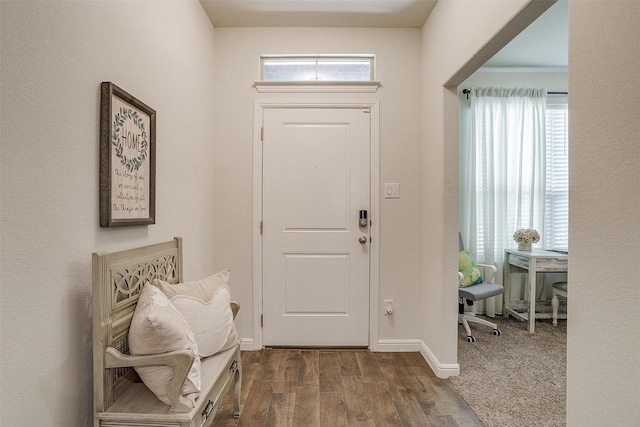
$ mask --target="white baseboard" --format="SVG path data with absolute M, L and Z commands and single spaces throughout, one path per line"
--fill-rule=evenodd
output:
M 453 376 L 460 376 L 460 367 L 458 363 L 452 364 L 444 364 L 438 361 L 438 360 L 430 349 L 426 345 L 425 343 L 421 341 L 421 345 L 420 352 L 431 368 L 437 377 L 442 378 L 447 378 Z
M 372 351 L 383 352 L 420 352 L 424 359 L 429 365 L 437 377 L 442 378 L 446 378 L 460 375 L 460 369 L 459 364 L 444 364 L 438 361 L 433 353 L 424 342 L 418 339 L 404 339 L 400 340 L 378 340 L 376 346 L 371 348 Z M 241 351 L 251 351 L 260 350 L 260 348 L 255 348 L 255 344 L 253 338 L 241 338 Z
M 416 339 L 406 339 L 398 340 L 390 339 L 388 340 L 378 340 L 377 345 L 371 348 L 372 351 L 385 352 L 415 352 L 420 351 L 421 345 L 421 341 Z
M 241 338 L 240 349 L 242 351 L 251 351 L 260 350 L 260 348 L 255 348 L 255 346 L 253 338 Z

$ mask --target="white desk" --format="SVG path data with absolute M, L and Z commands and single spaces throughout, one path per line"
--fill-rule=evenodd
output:
M 534 249 L 531 251 L 522 251 L 514 249 L 505 249 L 504 274 L 504 281 L 505 285 L 503 315 L 508 317 L 510 315 L 524 321 L 528 321 L 528 329 L 529 333 L 535 333 L 535 317 L 542 318 L 550 317 L 551 313 L 536 313 L 536 275 L 540 272 L 567 272 L 568 259 L 568 255 L 556 252 Z M 528 281 L 529 296 L 528 307 L 514 306 L 510 296 L 511 286 L 511 272 L 528 272 Z

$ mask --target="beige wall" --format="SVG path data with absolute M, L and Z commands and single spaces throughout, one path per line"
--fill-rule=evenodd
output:
M 235 271 L 231 281 L 240 299 L 251 307 L 251 165 L 253 81 L 257 75 L 257 53 L 275 52 L 375 50 L 379 55 L 379 76 L 385 86 L 380 93 L 381 119 L 381 181 L 401 182 L 402 200 L 381 202 L 381 297 L 400 301 L 394 324 L 380 324 L 381 338 L 419 337 L 443 364 L 456 363 L 456 299 L 454 286 L 457 221 L 457 97 L 442 85 L 458 85 L 513 35 L 526 0 L 440 1 L 417 40 L 413 30 L 220 30 L 215 33 L 198 4 L 182 2 L 0 3 L 1 61 L 1 227 L 0 342 L 1 392 L 0 425 L 29 425 L 36 401 L 39 417 L 52 426 L 87 426 L 91 417 L 91 252 L 129 247 L 184 235 L 187 280 L 230 266 Z M 632 425 L 637 421 L 640 377 L 637 268 L 639 232 L 638 69 L 638 3 L 629 1 L 575 1 L 570 6 L 571 207 L 571 274 L 575 286 L 569 304 L 567 425 Z M 109 231 L 98 227 L 98 130 L 99 82 L 111 80 L 158 110 L 158 224 Z M 252 320 L 243 306 L 240 332 L 249 333 Z M 400 79 L 404 65 L 410 77 Z M 214 71 L 220 78 L 214 88 Z M 416 265 L 424 264 L 422 276 Z
M 535 87 L 543 88 L 550 92 L 566 92 L 568 89 L 568 70 L 544 69 L 535 71 L 531 70 L 511 71 L 508 68 L 504 69 L 482 69 L 482 68 L 466 79 L 458 89 L 476 87 Z
M 640 289 L 637 285 L 637 268 L 632 260 L 639 259 L 640 176 L 637 166 L 640 162 L 638 97 L 640 92 L 637 70 L 640 66 L 638 52 L 640 4 L 632 1 L 571 1 L 569 9 L 569 96 L 571 148 L 570 239 L 571 254 L 569 266 L 570 281 L 575 284 L 569 302 L 567 373 L 567 426 L 634 425 L 640 415 L 637 403 L 640 399 L 640 318 L 637 305 Z M 526 2 L 440 0 L 423 29 L 424 122 L 423 189 L 424 217 L 436 225 L 423 228 L 424 261 L 423 304 L 426 308 L 423 323 L 422 339 L 441 363 L 455 362 L 455 292 L 441 283 L 454 283 L 454 264 L 456 224 L 449 218 L 457 214 L 457 207 L 446 196 L 457 187 L 457 179 L 449 171 L 457 157 L 457 122 L 449 117 L 456 114 L 455 94 L 443 89 L 443 85 L 457 86 L 502 46 L 505 36 L 524 21 L 529 21 L 543 2 L 534 1 L 518 12 Z M 434 60 L 448 55 L 457 56 L 460 69 L 446 67 L 448 60 L 439 65 Z M 458 31 L 461 22 L 465 23 L 465 32 Z M 486 15 L 473 7 L 485 9 Z
M 501 1 L 477 1 L 445 0 L 437 3 L 422 29 L 422 55 L 423 67 L 422 118 L 423 145 L 422 216 L 423 224 L 421 264 L 423 268 L 422 293 L 421 305 L 423 309 L 420 337 L 432 355 L 432 367 L 439 365 L 445 369 L 454 369 L 457 362 L 456 318 L 457 314 L 456 255 L 458 248 L 458 105 L 457 86 L 546 9 L 552 3 L 537 1 L 529 4 L 527 0 Z
M 395 301 L 395 315 L 382 316 L 383 308 L 379 303 L 379 339 L 415 339 L 418 333 L 420 308 L 415 302 L 419 294 L 420 272 L 419 260 L 420 244 L 420 168 L 420 31 L 415 29 L 270 28 L 216 28 L 216 109 L 213 117 L 217 133 L 214 185 L 217 206 L 214 219 L 215 261 L 221 268 L 228 266 L 232 269 L 233 294 L 243 306 L 238 322 L 242 338 L 253 338 L 252 250 L 253 168 L 253 111 L 255 99 L 377 99 L 380 104 L 380 187 L 385 182 L 400 182 L 401 199 L 380 199 L 380 270 L 380 300 L 391 299 Z M 377 78 L 382 85 L 377 94 L 338 95 L 332 94 L 295 95 L 291 94 L 258 94 L 252 86 L 259 77 L 259 54 L 299 54 L 303 53 L 374 53 L 377 60 Z
M 571 150 L 570 155 L 570 245 L 569 274 L 571 285 L 568 310 L 570 315 L 568 322 L 567 426 L 586 426 L 597 425 L 628 426 L 637 424 L 640 417 L 640 322 L 638 274 L 637 261 L 640 257 L 640 180 L 640 160 L 640 81 L 637 76 L 640 65 L 640 30 L 637 24 L 640 13 L 640 1 L 576 1 L 569 4 L 569 98 Z
M 4 2 L 0 2 L 1 60 L 1 276 L 0 295 L 1 327 L 1 426 L 44 425 L 62 427 L 85 427 L 92 424 L 92 402 L 91 253 L 97 250 L 117 250 L 167 240 L 178 234 L 185 238 L 186 278 L 194 279 L 213 272 L 212 259 L 214 240 L 211 220 L 215 206 L 212 195 L 214 146 L 211 116 L 213 108 L 214 31 L 199 2 Z M 98 150 L 100 85 L 101 81 L 111 81 L 157 110 L 157 224 L 148 226 L 101 230 L 98 221 Z

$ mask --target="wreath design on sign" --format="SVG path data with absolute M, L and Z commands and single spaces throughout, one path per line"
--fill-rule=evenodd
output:
M 113 126 L 112 143 L 115 148 L 115 155 L 119 158 L 122 165 L 130 172 L 138 170 L 147 158 L 148 147 L 147 134 L 144 124 L 143 118 L 135 111 L 130 108 L 121 107 L 118 113 L 116 113 Z M 140 143 L 140 155 L 129 159 L 124 152 L 124 145 L 121 137 L 120 132 L 123 127 L 126 120 L 131 120 L 140 131 L 141 140 Z

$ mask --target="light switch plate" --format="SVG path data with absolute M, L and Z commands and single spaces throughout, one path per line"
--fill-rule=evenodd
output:
M 400 194 L 399 183 L 385 183 L 384 186 L 384 197 L 387 198 L 400 198 Z

